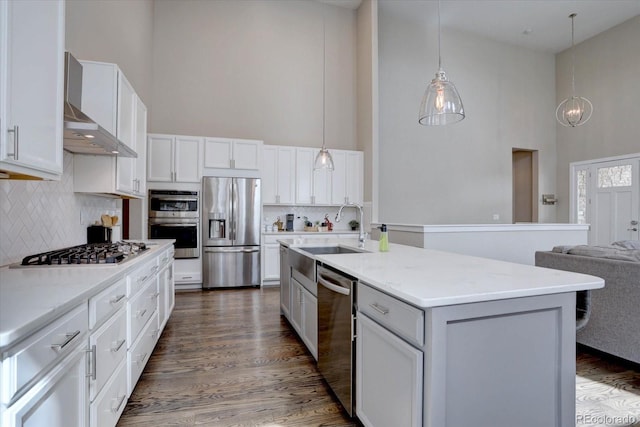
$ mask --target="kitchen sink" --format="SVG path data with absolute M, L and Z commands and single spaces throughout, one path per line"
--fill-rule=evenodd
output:
M 339 246 L 324 246 L 322 247 L 300 247 L 299 249 L 306 252 L 316 255 L 331 254 L 345 254 L 358 253 L 362 253 L 365 251 Z

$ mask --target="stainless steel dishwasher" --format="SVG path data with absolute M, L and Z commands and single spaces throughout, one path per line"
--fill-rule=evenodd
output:
M 318 368 L 321 373 L 346 411 L 353 417 L 354 390 L 355 338 L 355 321 L 354 298 L 356 279 L 348 276 L 327 266 L 318 264 L 317 269 L 318 329 Z

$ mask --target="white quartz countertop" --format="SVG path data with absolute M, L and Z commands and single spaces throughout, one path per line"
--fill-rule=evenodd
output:
M 136 268 L 173 244 L 174 240 L 147 240 L 149 250 L 120 265 L 99 266 L 89 265 L 12 268 L 6 267 L 0 268 L 0 353 L 24 336 L 35 331 L 122 278 L 130 271 Z
M 593 276 L 495 260 L 389 243 L 389 252 L 378 252 L 378 241 L 370 240 L 365 242 L 364 253 L 315 255 L 316 259 L 402 300 L 422 308 L 551 294 L 601 288 L 605 285 L 603 279 Z M 304 247 L 331 246 L 341 246 L 357 248 L 358 243 L 351 239 L 312 239 L 298 238 L 281 240 L 280 243 L 294 250 L 304 251 Z

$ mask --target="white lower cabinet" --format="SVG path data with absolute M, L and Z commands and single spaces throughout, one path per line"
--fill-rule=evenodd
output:
M 280 278 L 280 245 L 277 243 L 264 243 L 262 248 L 263 260 L 262 277 L 263 284 L 269 281 L 278 281 Z
M 423 388 L 423 353 L 373 321 L 359 311 L 357 320 L 356 361 L 356 410 L 358 418 L 366 427 L 403 426 L 422 426 Z
M 90 400 L 93 401 L 112 375 L 119 363 L 123 361 L 126 357 L 126 310 L 122 309 L 110 319 L 97 331 L 91 334 L 89 342 L 91 351 L 95 351 L 94 359 L 95 363 L 92 374 L 92 381 L 90 381 Z
M 280 300 L 281 312 L 288 318 L 290 317 L 291 297 L 291 268 L 288 259 L 289 248 L 280 245 L 280 252 L 279 256 L 280 260 Z
M 82 341 L 86 344 L 79 345 L 63 360 L 50 371 L 23 396 L 2 413 L 2 419 L 0 424 L 4 427 L 66 427 L 70 426 L 79 427 L 87 426 L 87 413 L 88 409 L 86 387 L 86 358 L 87 350 L 86 341 Z
M 358 417 L 366 427 L 381 427 L 393 425 L 404 426 L 423 426 L 423 379 L 424 311 L 361 283 L 358 284 L 357 294 L 356 385 L 356 411 Z
M 154 348 L 159 336 L 158 321 L 157 319 L 158 313 L 154 312 L 149 321 L 128 353 L 128 385 L 127 396 L 130 396 Z
M 160 271 L 158 279 L 158 326 L 160 331 L 162 331 L 166 324 L 175 304 L 175 287 L 173 277 L 173 260 L 172 262 Z
M 125 357 L 116 368 L 115 372 L 90 406 L 90 426 L 95 427 L 112 427 L 116 425 L 118 420 L 125 408 L 127 400 L 127 361 Z
M 113 283 L 95 293 L 86 300 L 40 329 L 22 338 L 13 346 L 3 350 L 0 368 L 0 426 L 5 427 L 115 427 L 130 395 L 174 307 L 173 245 L 126 274 L 114 279 Z
M 306 289 L 302 284 L 292 277 L 290 284 L 290 288 L 291 294 L 289 320 L 315 359 L 317 360 L 317 298 Z

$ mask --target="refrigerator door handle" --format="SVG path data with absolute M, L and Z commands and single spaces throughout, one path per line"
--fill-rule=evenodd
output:
M 247 249 L 243 248 L 217 248 L 205 247 L 204 250 L 205 253 L 250 253 L 259 252 L 260 249 L 258 248 Z

